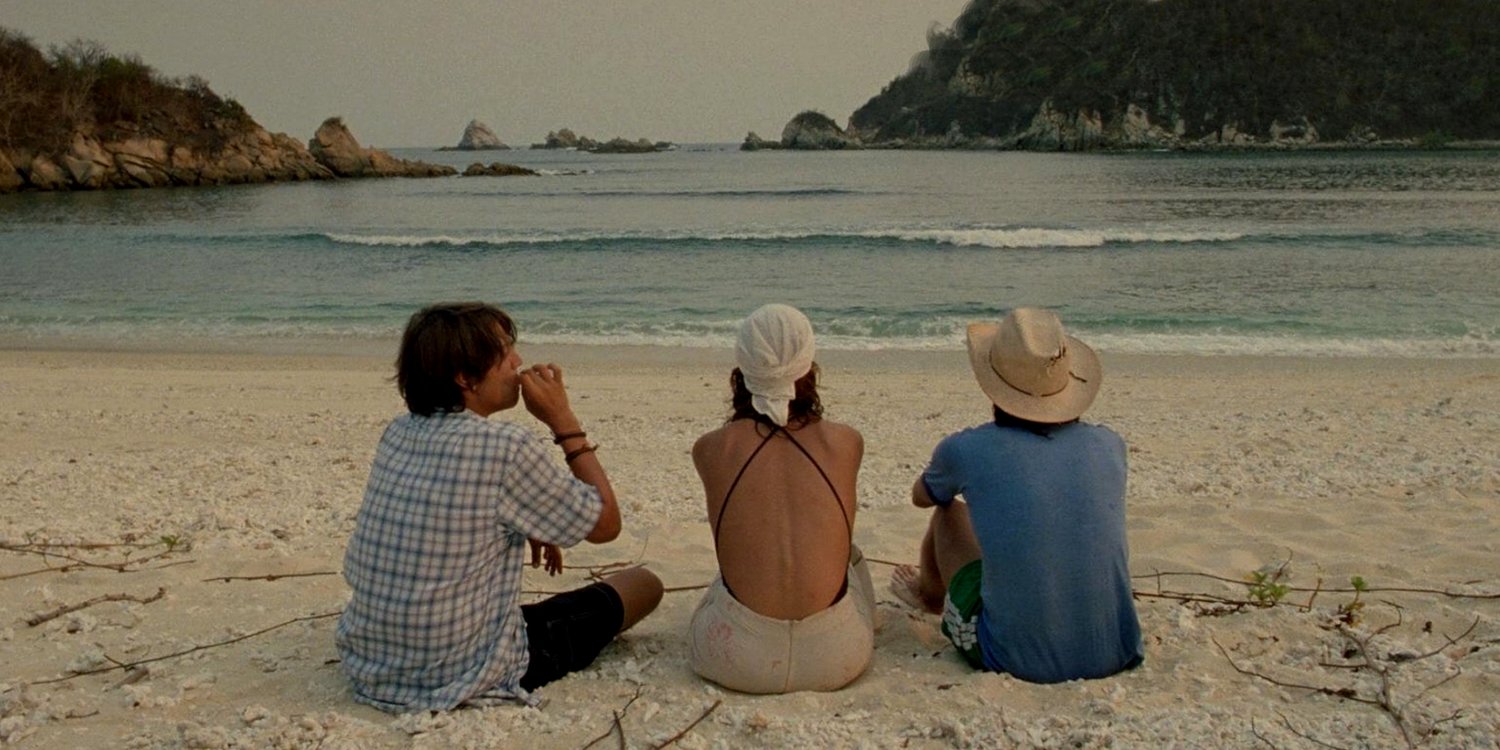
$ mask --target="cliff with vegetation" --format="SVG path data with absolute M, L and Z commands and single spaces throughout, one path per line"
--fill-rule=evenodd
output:
M 1500 139 L 1500 3 L 1488 0 L 974 0 L 949 29 L 930 32 L 928 50 L 850 117 L 849 135 L 868 146 L 1059 149 L 1399 143 L 1436 146 L 1451 140 Z
M 216 95 L 202 78 L 175 79 L 162 77 L 136 57 L 111 55 L 98 45 L 81 41 L 43 53 L 23 36 L 0 27 L 0 193 L 24 190 L 75 190 L 242 183 L 372 176 L 432 176 L 456 173 L 451 168 L 397 159 L 384 152 L 361 147 L 338 118 L 326 120 L 308 146 L 286 135 L 265 131 L 236 101 Z

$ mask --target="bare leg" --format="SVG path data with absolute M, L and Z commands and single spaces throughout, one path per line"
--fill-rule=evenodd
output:
M 621 631 L 627 630 L 657 608 L 663 595 L 663 584 L 656 575 L 643 567 L 625 569 L 602 580 L 618 593 L 623 604 L 624 616 Z
M 966 503 L 956 500 L 948 506 L 934 508 L 919 551 L 919 567 L 899 566 L 892 575 L 891 589 L 904 601 L 932 613 L 941 613 L 949 582 L 958 570 L 968 563 L 980 558 L 981 554 Z

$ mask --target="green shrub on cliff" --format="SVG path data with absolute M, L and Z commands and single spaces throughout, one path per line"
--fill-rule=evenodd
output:
M 134 55 L 113 56 L 97 43 L 78 41 L 42 53 L 26 36 L 0 27 L 0 148 L 23 148 L 49 152 L 65 148 L 74 133 L 85 132 L 105 140 L 131 135 L 156 137 L 216 152 L 228 136 L 248 131 L 256 125 L 238 102 L 216 95 L 204 80 L 195 76 L 184 79 L 164 78 Z
M 814 110 L 806 110 L 794 116 L 789 125 L 800 129 L 811 129 L 841 131 L 842 130 L 833 119 L 822 113 Z
M 1385 138 L 1417 138 L 1437 132 L 1465 139 L 1500 138 L 1500 5 L 1490 0 L 974 0 L 949 29 L 929 34 L 929 49 L 850 118 L 854 127 L 880 140 L 944 134 L 955 121 L 966 134 L 1002 137 L 1023 127 L 1046 100 L 1062 112 L 1093 111 L 1111 119 L 1135 104 L 1159 124 L 1181 122 L 1187 138 L 1199 138 L 1230 124 L 1243 132 L 1265 133 L 1273 122 L 1289 123 L 1305 117 L 1324 140 L 1357 139 L 1370 132 Z

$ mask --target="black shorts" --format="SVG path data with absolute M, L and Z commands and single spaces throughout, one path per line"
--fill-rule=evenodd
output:
M 537 603 L 521 606 L 527 632 L 530 663 L 519 684 L 523 689 L 532 690 L 589 666 L 603 648 L 620 632 L 624 617 L 623 603 L 618 593 L 608 584 L 596 583 L 589 586 L 559 594 Z

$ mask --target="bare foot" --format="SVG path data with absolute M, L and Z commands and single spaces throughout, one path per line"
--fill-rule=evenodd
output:
M 903 603 L 917 610 L 935 614 L 940 612 L 940 607 L 935 607 L 928 603 L 920 591 L 920 572 L 917 567 L 910 565 L 899 565 L 893 570 L 889 584 L 889 590 Z

